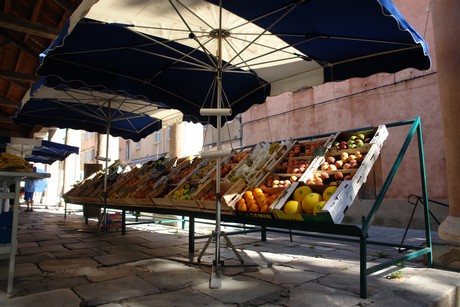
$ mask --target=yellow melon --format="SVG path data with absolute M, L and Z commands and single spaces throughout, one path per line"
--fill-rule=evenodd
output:
M 286 214 L 301 214 L 302 212 L 302 208 L 301 203 L 295 200 L 291 200 L 287 202 L 286 202 L 283 208 L 283 212 Z
M 334 194 L 338 187 L 336 186 L 329 186 L 329 187 L 325 189 L 322 195 L 324 201 L 328 201 L 332 196 Z
M 317 203 L 313 210 L 313 215 L 315 215 L 320 212 L 322 212 L 322 209 L 326 203 L 326 201 L 321 201 Z
M 293 194 L 293 199 L 301 203 L 305 197 L 307 195 L 313 192 L 311 188 L 308 186 L 301 186 L 297 188 L 296 188 Z
M 314 192 L 312 193 L 310 193 L 303 199 L 302 204 L 302 208 L 304 213 L 309 215 L 313 215 L 313 211 L 315 207 L 319 202 L 323 200 L 321 194 Z

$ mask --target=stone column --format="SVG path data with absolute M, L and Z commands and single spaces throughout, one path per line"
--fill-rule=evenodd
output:
M 460 36 L 458 32 L 460 28 L 460 0 L 431 0 L 433 27 L 440 95 L 440 100 L 444 133 L 444 138 L 448 187 L 449 211 L 449 216 L 443 221 L 438 230 L 439 237 L 443 240 L 451 242 L 460 242 L 460 189 L 458 185 L 460 172 L 460 55 Z

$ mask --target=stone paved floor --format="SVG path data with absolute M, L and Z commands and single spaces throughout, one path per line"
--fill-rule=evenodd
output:
M 19 244 L 13 294 L 6 294 L 8 259 L 0 260 L 0 306 L 237 306 L 390 306 L 460 306 L 458 291 L 460 280 L 458 272 L 425 267 L 422 257 L 386 269 L 368 276 L 369 299 L 359 298 L 359 247 L 356 243 L 294 235 L 291 242 L 289 235 L 269 232 L 267 241 L 261 242 L 259 233 L 229 236 L 246 264 L 241 266 L 232 250 L 226 247 L 222 248 L 221 255 L 224 264 L 221 289 L 210 289 L 209 282 L 214 254 L 214 243 L 209 246 L 199 264 L 195 261 L 206 242 L 205 238 L 196 241 L 194 255 L 188 255 L 188 232 L 177 227 L 163 224 L 145 224 L 129 227 L 126 235 L 121 235 L 119 231 L 97 232 L 97 221 L 91 219 L 87 226 L 80 214 L 70 214 L 64 219 L 62 210 L 38 208 L 33 212 L 21 213 L 18 240 Z M 395 248 L 369 246 L 367 258 L 371 265 L 402 255 Z M 370 237 L 399 243 L 405 230 L 379 227 L 371 228 Z M 410 232 L 406 242 L 420 246 L 424 241 L 423 232 Z M 212 225 L 196 224 L 197 235 L 211 233 Z M 230 233 L 234 228 L 224 227 L 224 231 Z

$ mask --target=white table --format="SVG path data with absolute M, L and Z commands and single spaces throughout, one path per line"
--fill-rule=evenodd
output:
M 2 188 L 2 192 L 0 192 L 0 199 L 7 200 L 14 199 L 13 221 L 12 225 L 11 244 L 0 244 L 0 254 L 9 254 L 9 264 L 7 288 L 7 294 L 11 293 L 13 289 L 13 285 L 15 266 L 15 258 L 17 250 L 17 240 L 18 218 L 20 202 L 19 200 L 20 194 L 20 182 L 27 179 L 42 179 L 50 177 L 50 174 L 46 173 L 24 172 L 12 172 L 0 171 L 0 185 Z M 9 191 L 9 187 L 11 184 L 15 184 L 15 191 Z

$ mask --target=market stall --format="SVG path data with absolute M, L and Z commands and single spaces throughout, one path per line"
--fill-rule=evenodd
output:
M 264 241 L 267 229 L 283 229 L 354 237 L 360 243 L 361 271 L 361 297 L 367 297 L 366 276 L 395 263 L 394 261 L 371 268 L 367 268 L 365 255 L 368 244 L 378 244 L 378 242 L 368 242 L 367 232 L 413 136 L 417 133 L 423 194 L 427 198 L 426 181 L 420 118 L 414 120 L 315 136 L 277 142 L 263 143 L 236 150 L 231 157 L 223 160 L 220 166 L 222 176 L 220 182 L 221 194 L 216 193 L 215 167 L 209 167 L 214 162 L 196 157 L 197 161 L 185 160 L 175 164 L 173 168 L 153 166 L 159 162 L 152 162 L 150 166 L 131 171 L 118 178 L 113 187 L 129 187 L 130 182 L 144 193 L 127 193 L 120 201 L 110 202 L 107 207 L 123 211 L 123 215 L 130 210 L 185 216 L 189 216 L 189 252 L 194 253 L 194 218 L 215 220 L 216 194 L 221 195 L 222 221 L 259 226 Z M 371 209 L 367 214 L 363 212 L 363 222 L 361 226 L 342 224 L 346 211 L 352 204 L 372 168 L 389 133 L 386 128 L 412 124 L 410 131 L 392 168 Z M 81 193 L 93 193 L 92 203 L 101 203 L 100 189 L 89 189 L 85 181 L 64 195 L 67 202 L 82 204 L 90 203 Z M 409 247 L 413 252 L 405 255 L 397 261 L 405 260 L 428 254 L 428 265 L 431 266 L 431 238 L 428 212 L 425 206 L 426 247 Z M 109 191 L 116 191 L 110 186 Z M 163 175 L 158 176 L 159 169 Z M 151 180 L 156 181 L 150 185 Z

